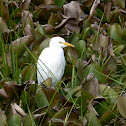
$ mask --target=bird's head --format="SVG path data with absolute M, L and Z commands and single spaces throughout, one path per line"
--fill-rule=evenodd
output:
M 53 37 L 50 42 L 49 45 L 51 47 L 59 47 L 63 48 L 68 46 L 73 47 L 75 46 L 71 44 L 66 42 L 65 41 L 62 37 Z

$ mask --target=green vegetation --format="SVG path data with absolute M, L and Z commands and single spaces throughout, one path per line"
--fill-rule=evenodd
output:
M 106 125 L 119 126 L 126 125 L 126 78 L 126 56 L 125 52 L 126 36 L 126 19 L 125 0 L 94 0 L 78 0 L 74 1 L 68 0 L 1 0 L 0 3 L 0 126 L 44 126 L 102 126 Z M 57 86 L 57 88 L 53 89 L 43 85 L 38 86 L 37 82 L 36 71 L 37 71 L 36 64 L 39 55 L 44 48 L 47 47 L 51 37 L 60 36 L 75 46 L 75 48 L 65 48 L 66 66 L 62 81 Z M 46 80 L 46 85 L 51 85 L 51 81 L 50 78 Z

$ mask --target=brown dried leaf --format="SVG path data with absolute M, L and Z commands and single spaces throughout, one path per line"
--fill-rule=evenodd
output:
M 14 104 L 14 109 L 22 116 L 23 116 L 27 115 L 20 106 L 15 103 Z
M 2 33 L 9 32 L 8 27 L 5 21 L 1 16 L 0 19 L 0 32 Z
M 15 115 L 17 113 L 15 109 L 13 104 L 11 104 L 11 107 L 13 115 Z
M 122 116 L 126 119 L 126 94 L 124 94 L 118 98 L 117 105 L 119 111 Z
M 32 13 L 28 12 L 30 11 L 23 10 L 22 13 L 21 19 L 23 28 L 25 28 L 26 25 L 30 25 L 31 29 L 33 30 L 34 29 L 34 25 L 32 19 Z
M 107 36 L 102 35 L 104 34 L 100 34 L 98 35 L 98 39 L 96 39 L 95 43 L 94 41 L 93 49 L 98 51 L 100 48 L 103 48 L 103 50 L 108 46 L 109 42 L 109 37 Z M 97 42 L 97 40 L 98 40 L 98 41 Z
M 0 126 L 5 126 L 6 124 L 7 118 L 5 114 L 4 115 L 5 112 L 0 110 Z
M 54 89 L 48 88 L 43 86 L 42 88 L 45 94 L 47 99 L 48 99 L 49 103 L 52 101 L 51 106 L 53 107 L 57 106 L 60 100 L 60 96 L 58 91 L 57 93 Z M 52 100 L 53 97 L 53 102 Z
M 25 10 L 29 10 L 30 5 L 31 1 L 32 0 L 23 0 L 21 4 L 21 8 Z
M 93 15 L 94 14 L 97 7 L 100 2 L 100 0 L 95 0 L 92 7 L 90 11 L 90 15 Z
M 94 97 L 99 96 L 100 92 L 100 89 L 99 84 L 97 79 L 95 78 L 93 73 L 91 73 L 87 76 L 87 80 L 85 81 L 87 81 L 87 85 L 85 89 L 87 90 L 85 91 L 87 91 L 93 95 Z
M 24 84 L 20 85 L 15 82 L 11 81 L 7 81 L 9 82 L 5 82 L 4 87 L 4 89 L 7 94 L 9 99 L 7 100 L 10 100 L 14 98 L 16 98 L 20 96 L 23 89 L 25 88 L 26 84 Z
M 12 45 L 14 53 L 18 53 L 16 54 L 21 55 L 21 52 L 25 50 L 24 45 L 28 46 L 30 43 L 31 45 L 31 43 L 33 40 L 33 36 L 29 35 L 27 36 L 25 36 L 16 40 L 12 42 Z M 11 46 L 9 46 L 9 50 L 11 50 Z
M 2 1 L 0 3 L 0 17 L 4 19 L 6 21 L 7 21 L 9 16 L 9 12 L 8 9 L 7 4 Z M 0 24 L 0 26 L 1 26 L 1 25 Z
M 6 98 L 8 98 L 8 96 L 4 89 L 0 89 L 0 95 L 1 95 Z
M 51 4 L 52 6 L 54 3 L 54 1 L 52 0 L 44 0 L 44 3 L 47 5 Z
M 70 3 L 63 5 L 64 11 L 64 15 L 70 18 L 79 18 L 81 12 L 80 3 L 76 1 L 71 1 Z M 75 10 L 75 8 L 76 8 L 76 9 Z

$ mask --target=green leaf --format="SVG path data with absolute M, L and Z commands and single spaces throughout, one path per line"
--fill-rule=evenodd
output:
M 110 86 L 105 86 L 107 85 L 100 84 L 100 94 L 106 98 L 107 100 L 108 98 L 108 102 L 111 104 L 113 104 L 117 102 L 118 95 L 116 93 Z
M 45 30 L 43 26 L 39 24 L 37 26 L 37 31 L 43 35 L 45 35 Z
M 118 111 L 116 109 L 112 110 L 110 110 L 112 109 L 108 110 L 103 114 L 102 115 L 100 119 L 100 121 L 102 125 L 106 125 L 113 119 L 115 119 L 115 115 L 117 114 L 114 114 Z
M 117 54 L 118 54 L 124 49 L 125 45 L 119 45 L 114 48 L 114 53 Z
M 125 0 L 116 0 L 116 1 L 119 7 L 120 6 L 121 8 L 125 8 Z
M 89 126 L 101 126 L 101 124 L 97 117 L 96 116 L 94 112 L 95 111 L 90 111 L 90 112 L 86 114 L 86 117 L 88 121 Z
M 62 5 L 67 1 L 65 0 L 59 0 L 61 1 L 57 0 L 54 0 L 55 4 L 56 5 L 60 7 L 64 6 Z
M 89 35 L 91 35 L 93 31 L 92 32 L 92 28 L 88 27 L 86 28 L 84 28 L 81 34 L 81 39 L 85 41 Z
M 95 106 L 95 109 L 99 115 L 100 116 L 107 111 L 109 107 L 105 100 L 103 100 Z
M 104 12 L 102 10 L 98 9 L 96 9 L 95 15 L 101 19 L 104 14 Z M 103 22 L 106 22 L 107 20 L 105 16 L 103 18 Z
M 28 115 L 24 117 L 23 126 L 33 126 L 33 124 L 32 117 L 29 115 Z
M 44 40 L 40 45 L 38 49 L 38 55 L 40 55 L 43 49 L 44 49 L 49 46 L 50 38 L 48 38 Z
M 108 18 L 108 22 L 110 22 L 111 20 L 111 22 L 115 21 L 116 18 L 117 20 L 119 13 L 120 15 L 121 9 L 116 9 L 114 10 L 110 13 L 110 14 Z
M 9 119 L 7 123 L 8 125 L 9 126 L 15 126 L 13 125 L 17 126 L 21 126 L 21 116 L 18 114 L 14 114 L 16 115 L 12 115 Z
M 84 59 L 85 59 L 86 55 L 85 56 L 86 52 L 85 54 L 86 50 L 86 42 L 82 40 L 79 40 L 76 45 L 76 49 L 77 49 L 79 53 L 81 58 Z
M 120 43 L 121 44 L 122 43 L 126 43 L 126 29 L 122 28 L 121 27 L 120 25 L 116 23 L 117 24 L 112 25 L 109 30 L 109 32 L 108 32 L 111 38 L 116 41 Z
M 22 81 L 25 82 L 28 80 L 35 80 L 36 70 L 35 66 L 31 65 L 29 65 L 25 66 L 22 70 Z
M 49 104 L 49 103 L 42 89 L 42 86 L 41 85 L 37 87 L 36 96 L 35 95 L 35 100 L 37 104 L 37 106 L 38 108 L 48 106 Z
M 100 64 L 95 63 L 93 64 L 91 64 L 86 67 L 84 71 L 84 78 L 88 76 L 87 75 L 90 73 L 93 73 L 94 75 L 98 80 L 99 81 L 103 83 L 106 83 L 106 81 L 102 68 L 98 65 Z

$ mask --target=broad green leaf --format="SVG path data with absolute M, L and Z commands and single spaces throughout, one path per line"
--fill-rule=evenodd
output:
M 95 109 L 99 115 L 100 116 L 106 112 L 109 108 L 109 107 L 106 101 L 104 100 L 103 99 L 100 103 L 99 101 L 95 107 Z
M 119 112 L 126 120 L 126 94 L 124 94 L 118 98 L 117 105 Z
M 102 21 L 105 22 L 107 21 L 107 18 L 104 16 L 103 15 L 104 15 L 104 12 L 100 9 L 96 9 L 95 15 L 99 18 L 101 19 L 102 17 L 103 16 L 103 18 Z
M 79 35 L 75 33 L 73 33 L 69 41 L 70 41 L 71 44 L 76 45 L 76 44 L 79 40 Z
M 49 24 L 55 27 L 58 23 L 60 21 L 58 17 L 52 13 L 48 21 L 48 25 Z
M 18 114 L 14 114 L 16 115 L 12 115 L 9 119 L 7 123 L 8 125 L 9 126 L 15 126 L 13 125 L 17 126 L 21 126 L 21 120 L 22 120 L 20 115 Z
M 35 66 L 31 65 L 28 65 L 23 68 L 21 74 L 22 72 L 22 81 L 25 82 L 28 80 L 35 80 L 36 70 Z
M 91 35 L 93 31 L 92 30 L 90 27 L 86 27 L 88 28 L 83 28 L 83 30 L 81 34 L 81 39 L 85 41 L 87 38 L 87 37 Z
M 102 125 L 107 125 L 111 120 L 117 118 L 115 117 L 116 115 L 117 110 L 116 109 L 112 110 L 108 108 L 108 110 L 103 113 L 105 114 L 102 114 L 101 118 L 100 116 L 100 121 Z
M 86 50 L 86 42 L 82 40 L 78 40 L 80 41 L 76 42 L 76 49 L 77 49 L 79 53 L 81 58 L 84 59 L 85 58 Z
M 91 126 L 102 126 L 100 122 L 96 116 L 94 112 L 95 111 L 91 111 L 87 113 L 86 116 L 86 117 L 88 121 L 88 125 Z
M 86 67 L 84 71 L 84 78 L 88 76 L 87 75 L 90 73 L 93 73 L 94 75 L 98 80 L 99 81 L 103 83 L 106 83 L 106 80 L 103 72 L 102 67 L 98 66 L 100 65 L 96 63 L 92 64 L 91 64 Z
M 116 9 L 114 10 L 110 13 L 110 14 L 108 18 L 108 22 L 112 22 L 115 21 L 115 18 L 116 20 L 121 11 L 121 9 Z
M 119 45 L 114 48 L 114 53 L 117 54 L 122 53 L 120 52 L 124 49 L 125 45 Z
M 70 109 L 70 107 L 66 107 L 61 109 L 52 117 L 55 118 L 60 118 L 65 117 L 67 113 Z
M 100 84 L 100 94 L 106 98 L 110 104 L 113 104 L 117 102 L 118 95 L 117 94 L 110 86 L 105 86 L 107 85 Z
M 81 86 L 78 86 L 72 89 L 71 90 L 67 89 L 65 90 L 69 93 L 66 95 L 66 99 L 70 100 L 73 94 L 77 93 L 81 88 Z
M 37 26 L 37 31 L 43 35 L 45 35 L 45 30 L 43 26 L 39 24 Z
M 125 28 L 121 28 L 121 26 L 120 25 L 116 23 L 117 24 L 114 24 L 110 27 L 109 32 L 110 37 L 114 40 L 120 43 L 120 44 L 125 43 L 126 43 L 126 29 Z
M 39 47 L 38 50 L 38 55 L 40 55 L 43 49 L 44 49 L 49 46 L 50 38 L 48 38 L 43 41 L 42 42 Z
M 93 95 L 91 94 L 85 90 L 83 88 L 82 90 L 78 91 L 76 95 L 76 97 L 78 97 L 77 101 L 76 106 L 78 106 L 78 111 L 79 109 L 80 113 L 83 113 L 87 110 L 89 102 L 95 97 L 91 96 Z
M 119 7 L 120 6 L 121 8 L 125 8 L 125 0 L 116 0 L 116 1 Z
M 35 96 L 35 100 L 38 108 L 48 106 L 49 104 L 49 103 L 47 99 L 43 90 L 42 91 L 42 86 L 41 85 L 37 87 L 36 95 Z
M 67 1 L 65 0 L 59 0 L 61 1 L 57 0 L 54 0 L 55 4 L 56 5 L 60 7 L 64 6 L 62 5 Z
M 23 126 L 33 126 L 34 124 L 34 122 L 33 117 L 32 117 L 29 115 L 28 115 L 24 117 Z

